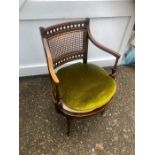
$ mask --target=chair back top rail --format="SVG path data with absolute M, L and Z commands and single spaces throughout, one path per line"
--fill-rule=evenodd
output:
M 79 30 L 85 29 L 86 30 L 89 25 L 89 18 L 87 18 L 84 20 L 75 21 L 60 23 L 62 24 L 58 24 L 44 28 L 45 27 L 40 27 L 41 31 L 42 38 L 43 37 L 48 38 L 56 34 L 58 34 L 70 31 Z

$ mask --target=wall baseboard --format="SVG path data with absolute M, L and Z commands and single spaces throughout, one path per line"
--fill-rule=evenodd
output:
M 19 71 L 19 76 L 22 77 L 26 76 L 41 75 L 50 73 L 48 71 L 47 64 L 45 63 L 41 64 L 37 64 L 27 65 L 20 66 Z M 97 65 L 101 67 L 113 66 L 114 64 L 115 58 L 113 57 L 107 57 L 109 58 L 95 59 L 88 59 L 88 63 L 92 63 Z M 62 66 L 66 66 L 72 64 L 76 62 L 83 62 L 80 60 L 75 60 L 77 61 L 72 61 Z

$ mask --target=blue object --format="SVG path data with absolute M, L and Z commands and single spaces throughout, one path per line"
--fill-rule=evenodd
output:
M 125 64 L 126 65 L 135 64 L 135 48 L 131 47 L 127 52 L 125 55 L 124 65 Z

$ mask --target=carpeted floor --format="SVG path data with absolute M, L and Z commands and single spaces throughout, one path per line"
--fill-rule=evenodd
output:
M 135 87 L 134 83 L 135 79 L 135 71 L 133 67 L 121 66 L 118 69 L 117 76 L 118 90 L 111 103 L 103 115 L 99 114 L 95 116 L 89 118 L 78 120 L 73 120 L 71 124 L 71 132 L 69 137 L 67 137 L 66 132 L 66 119 L 60 114 L 56 112 L 54 106 L 51 101 L 51 88 L 50 77 L 48 76 L 33 77 L 23 78 L 20 79 L 20 102 L 19 106 L 20 122 L 20 149 L 20 155 L 134 155 L 134 137 L 135 139 L 134 130 L 134 101 Z

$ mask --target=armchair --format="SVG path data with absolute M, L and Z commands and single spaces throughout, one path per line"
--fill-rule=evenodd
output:
M 52 91 L 53 101 L 55 105 L 57 111 L 65 116 L 67 120 L 67 136 L 70 132 L 70 120 L 73 118 L 81 118 L 90 116 L 99 113 L 103 113 L 104 109 L 110 102 L 116 91 L 116 83 L 114 79 L 116 75 L 116 70 L 118 61 L 120 57 L 120 54 L 102 45 L 95 40 L 92 35 L 90 31 L 89 24 L 89 18 L 79 21 L 73 21 L 60 24 L 44 28 L 40 27 L 41 36 L 43 45 L 46 55 L 49 72 L 52 80 Z M 104 51 L 112 55 L 116 58 L 114 66 L 112 67 L 112 71 L 110 75 L 102 68 L 101 68 L 96 65 L 87 63 L 88 47 L 88 39 L 97 47 Z M 78 59 L 82 59 L 84 63 L 76 63 L 62 68 L 56 73 L 55 69 L 64 64 L 71 61 L 77 60 Z

